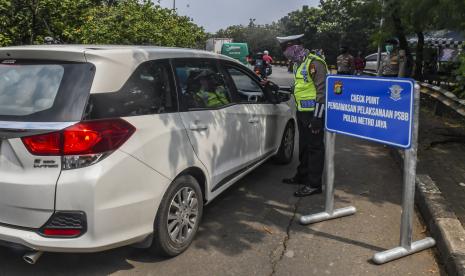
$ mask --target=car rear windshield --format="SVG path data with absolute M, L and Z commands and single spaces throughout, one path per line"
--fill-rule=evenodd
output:
M 95 70 L 93 65 L 88 63 L 55 62 L 43 61 L 28 61 L 4 60 L 0 62 L 0 121 L 56 122 L 75 121 L 81 120 L 89 94 Z

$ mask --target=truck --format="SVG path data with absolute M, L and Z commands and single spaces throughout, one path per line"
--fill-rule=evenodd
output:
M 221 54 L 228 56 L 235 59 L 239 61 L 245 65 L 249 64 L 248 61 L 249 52 L 248 45 L 247 43 L 224 43 L 222 47 Z
M 207 40 L 206 45 L 206 50 L 209 51 L 214 52 L 218 54 L 221 54 L 223 44 L 228 43 L 230 43 L 234 40 L 230 38 L 211 38 Z

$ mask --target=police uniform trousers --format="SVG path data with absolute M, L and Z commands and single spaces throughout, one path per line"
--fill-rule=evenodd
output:
M 313 134 L 310 127 L 314 115 L 314 111 L 308 112 L 296 111 L 299 136 L 299 159 L 300 163 L 297 169 L 297 173 L 294 178 L 301 183 L 314 188 L 320 188 L 322 185 L 322 177 L 324 166 L 325 153 L 324 138 L 324 128 L 317 134 Z

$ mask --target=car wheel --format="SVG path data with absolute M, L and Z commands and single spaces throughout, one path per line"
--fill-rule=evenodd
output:
M 288 164 L 292 162 L 294 150 L 295 134 L 295 127 L 293 122 L 289 121 L 286 126 L 281 142 L 278 152 L 274 158 L 275 163 L 280 164 Z
M 189 175 L 184 175 L 175 179 L 165 194 L 160 205 L 154 225 L 154 237 L 151 249 L 154 253 L 168 257 L 173 257 L 179 255 L 188 248 L 197 232 L 202 217 L 203 207 L 203 196 L 198 181 L 193 177 Z

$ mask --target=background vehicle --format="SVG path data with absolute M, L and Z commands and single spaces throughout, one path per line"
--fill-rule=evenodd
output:
M 268 76 L 272 74 L 272 66 L 271 64 L 267 64 L 263 59 L 263 53 L 259 52 L 260 53 L 255 54 L 252 60 L 253 70 L 256 74 L 258 76 L 263 79 L 266 79 Z
M 221 53 L 223 44 L 228 43 L 230 43 L 234 40 L 231 38 L 211 38 L 207 40 L 206 45 L 206 50 L 212 52 L 219 54 Z
M 377 53 L 373 53 L 365 57 L 366 61 L 366 65 L 364 71 L 368 72 L 369 73 L 377 73 L 377 65 L 378 67 L 377 60 Z M 385 52 L 383 52 L 381 57 L 381 61 L 387 54 Z
M 221 54 L 222 54 L 237 60 L 243 64 L 246 65 L 248 64 L 247 59 L 248 54 L 249 56 L 249 51 L 247 43 L 224 43 L 222 46 Z
M 8 47 L 0 49 L 0 176 L 0 242 L 18 245 L 32 252 L 23 258 L 33 264 L 43 251 L 60 252 L 94 252 L 134 243 L 168 256 L 177 256 L 191 244 L 201 220 L 204 203 L 208 203 L 242 177 L 273 156 L 279 163 L 288 163 L 292 160 L 295 127 L 291 107 L 281 102 L 289 100 L 289 95 L 263 89 L 254 73 L 233 59 L 203 51 L 167 48 L 124 46 L 59 46 Z

